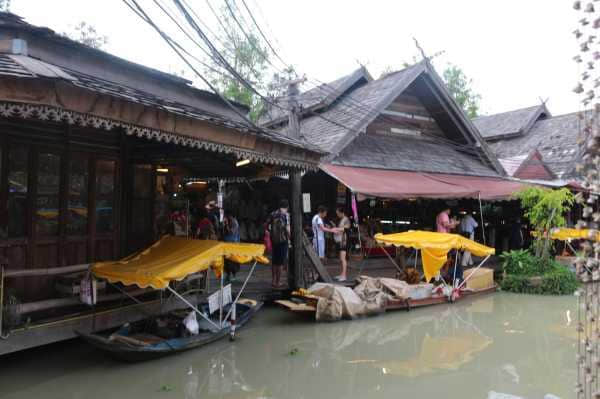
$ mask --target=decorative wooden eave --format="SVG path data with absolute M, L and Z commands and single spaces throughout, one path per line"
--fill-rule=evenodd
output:
M 228 122 L 222 118 L 203 117 L 202 119 L 120 98 L 79 87 L 63 80 L 4 78 L 0 80 L 0 116 L 58 122 L 109 130 L 121 127 L 128 135 L 215 152 L 231 154 L 240 159 L 249 159 L 253 162 L 276 165 L 305 170 L 317 170 L 320 154 L 303 148 L 297 145 L 283 142 L 285 138 L 268 136 L 268 132 L 254 132 L 234 121 Z

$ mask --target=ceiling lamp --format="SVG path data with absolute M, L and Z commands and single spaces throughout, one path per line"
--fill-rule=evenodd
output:
M 236 167 L 239 167 L 244 166 L 250 164 L 250 160 L 248 159 L 243 159 L 245 160 L 241 160 L 237 162 L 236 163 Z

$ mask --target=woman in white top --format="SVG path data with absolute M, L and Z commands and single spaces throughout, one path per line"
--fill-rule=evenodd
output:
M 325 257 L 325 238 L 324 233 L 326 232 L 335 233 L 339 230 L 336 228 L 325 227 L 323 220 L 327 215 L 327 208 L 322 205 L 318 207 L 318 213 L 314 216 L 312 220 L 313 242 L 313 246 L 317 254 L 323 261 Z

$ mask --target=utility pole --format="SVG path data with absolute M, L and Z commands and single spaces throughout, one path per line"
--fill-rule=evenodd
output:
M 295 289 L 304 287 L 303 258 L 303 239 L 302 216 L 302 206 L 301 201 L 302 193 L 301 182 L 302 174 L 300 170 L 295 169 L 289 171 L 290 193 L 291 238 L 292 250 L 289 257 L 288 278 L 288 283 L 289 287 Z M 298 85 L 306 80 L 306 78 L 301 78 L 292 80 L 287 82 L 288 88 L 287 87 L 289 115 L 289 120 L 287 133 L 288 137 L 298 140 L 301 140 L 300 123 L 299 119 L 300 113 L 300 108 L 297 97 L 299 93 Z

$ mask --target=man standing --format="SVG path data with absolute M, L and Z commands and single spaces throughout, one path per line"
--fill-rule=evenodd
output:
M 319 258 L 323 261 L 325 257 L 325 238 L 324 233 L 326 232 L 335 233 L 339 230 L 335 228 L 330 228 L 325 226 L 323 220 L 327 215 L 327 208 L 322 205 L 318 207 L 318 213 L 314 216 L 312 220 L 313 242 L 313 246 Z
M 288 211 L 289 207 L 289 202 L 284 199 L 280 201 L 279 208 L 270 215 L 270 226 L 269 231 L 272 244 L 272 288 L 281 288 L 281 273 L 282 269 L 285 264 L 288 254 L 290 231 L 290 219 Z
M 436 220 L 436 231 L 439 233 L 450 233 L 451 230 L 456 227 L 457 223 L 456 221 L 450 221 L 450 215 L 451 211 L 448 206 L 437 215 Z
M 474 236 L 475 230 L 478 226 L 478 224 L 472 216 L 468 212 L 462 219 L 459 228 L 461 235 L 474 241 Z M 463 267 L 469 266 L 473 265 L 471 254 L 469 251 L 464 251 L 461 263 Z

